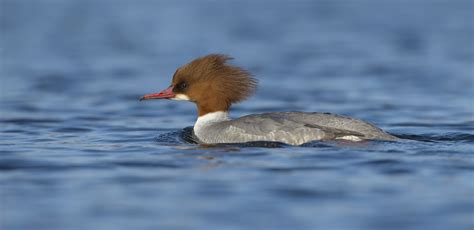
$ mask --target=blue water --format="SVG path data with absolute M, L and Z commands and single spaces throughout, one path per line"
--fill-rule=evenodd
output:
M 394 1 L 363 0 L 359 1 L 137 1 L 115 0 L 91 1 L 81 0 L 0 0 L 0 130 L 0 230 L 31 229 L 41 230 L 88 229 L 114 230 L 127 229 L 466 229 L 474 229 L 474 26 L 473 1 L 402 0 Z M 235 57 L 234 63 L 249 69 L 261 82 L 254 98 L 233 107 L 232 116 L 275 111 L 317 111 L 344 114 L 372 122 L 404 140 L 397 142 L 314 142 L 299 148 L 275 144 L 202 146 L 188 142 L 185 137 L 196 118 L 195 106 L 189 102 L 161 101 L 137 102 L 141 95 L 165 88 L 176 68 L 194 58 L 209 53 L 225 53 Z

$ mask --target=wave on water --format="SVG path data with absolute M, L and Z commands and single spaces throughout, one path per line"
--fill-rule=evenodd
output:
M 474 135 L 469 133 L 456 133 L 458 132 L 439 135 L 441 134 L 396 134 L 396 136 L 402 139 L 417 141 L 426 142 L 448 142 L 452 141 L 455 142 L 459 142 L 474 143 Z

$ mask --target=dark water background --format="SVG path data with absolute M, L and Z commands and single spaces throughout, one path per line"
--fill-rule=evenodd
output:
M 382 1 L 174 1 L 0 0 L 0 45 L 0 109 L 0 229 L 111 229 L 443 229 L 474 229 L 474 121 L 473 117 L 474 79 L 474 2 L 469 0 L 439 1 L 420 0 Z M 235 63 L 251 70 L 260 80 L 259 92 L 252 99 L 233 107 L 232 116 L 273 111 L 324 111 L 348 115 L 370 121 L 407 140 L 396 142 L 370 142 L 355 144 L 344 142 L 315 142 L 303 147 L 268 148 L 240 145 L 208 147 L 188 143 L 180 137 L 183 127 L 192 126 L 196 117 L 194 105 L 186 102 L 164 101 L 137 102 L 139 96 L 162 89 L 168 85 L 175 68 L 198 56 L 215 52 L 236 56 Z

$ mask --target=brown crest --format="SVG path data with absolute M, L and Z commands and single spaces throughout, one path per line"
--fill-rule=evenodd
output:
M 178 94 L 184 94 L 197 104 L 200 116 L 210 112 L 221 111 L 227 111 L 232 103 L 240 102 L 250 96 L 255 92 L 258 82 L 248 71 L 239 67 L 228 64 L 227 62 L 232 59 L 230 56 L 218 54 L 211 54 L 206 56 L 200 57 L 181 67 L 177 70 L 173 77 L 173 91 Z

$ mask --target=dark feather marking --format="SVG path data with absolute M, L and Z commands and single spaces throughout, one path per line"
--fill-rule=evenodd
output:
M 365 135 L 361 133 L 355 131 L 345 130 L 334 128 L 326 127 L 313 124 L 305 124 L 304 126 L 306 127 L 319 129 L 323 131 L 331 138 L 335 138 L 347 136 L 351 135 L 354 136 L 361 137 L 365 137 Z M 329 136 L 329 134 L 331 134 L 334 136 Z

